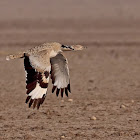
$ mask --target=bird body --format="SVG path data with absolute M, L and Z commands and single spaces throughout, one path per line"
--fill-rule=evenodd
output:
M 69 72 L 68 63 L 67 59 L 63 56 L 62 51 L 82 50 L 84 47 L 80 45 L 66 46 L 59 43 L 54 42 L 52 43 L 45 43 L 41 45 L 27 50 L 28 51 L 21 52 L 17 54 L 10 55 L 6 57 L 6 60 L 14 59 L 19 58 L 24 58 L 24 66 L 26 74 L 26 91 L 27 95 L 26 102 L 27 104 L 29 101 L 29 106 L 30 108 L 33 103 L 33 108 L 37 107 L 38 110 L 40 106 L 44 101 L 47 93 L 47 89 L 49 81 L 49 75 L 51 75 L 52 83 L 53 84 L 52 93 L 56 90 L 56 94 L 58 97 L 60 90 L 62 98 L 63 96 L 64 91 L 67 97 L 68 96 L 68 92 L 71 92 L 70 87 L 70 79 Z

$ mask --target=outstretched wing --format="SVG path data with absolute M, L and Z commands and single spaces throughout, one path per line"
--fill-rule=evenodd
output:
M 38 63 L 40 62 L 36 62 L 36 60 L 31 59 L 30 56 L 26 56 L 25 54 L 24 59 L 24 66 L 26 73 L 26 85 L 27 83 L 26 87 L 27 91 L 26 89 L 27 96 L 28 95 L 26 99 L 26 103 L 30 102 L 29 103 L 29 106 L 30 108 L 33 103 L 33 109 L 34 107 L 35 109 L 36 105 L 38 110 L 40 106 L 44 101 L 46 96 L 49 79 L 49 75 L 50 73 L 49 69 L 43 72 L 38 71 L 34 66 L 33 67 L 31 62 Z M 48 67 L 50 67 L 49 65 Z
M 58 54 L 54 57 L 50 59 L 51 65 L 51 77 L 53 85 L 52 92 L 52 94 L 55 90 L 56 88 L 56 95 L 58 96 L 61 89 L 61 94 L 62 98 L 63 96 L 64 91 L 67 97 L 68 95 L 68 91 L 71 92 L 70 89 L 70 81 L 69 74 L 68 63 L 65 57 L 60 53 Z

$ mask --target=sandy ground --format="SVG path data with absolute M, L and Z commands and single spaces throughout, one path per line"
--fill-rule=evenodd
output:
M 33 4 L 29 2 L 28 6 L 24 9 L 23 3 L 16 6 L 14 2 L 9 9 L 11 11 L 11 16 L 8 14 L 10 13 L 7 9 L 5 16 L 0 18 L 0 100 L 0 140 L 58 140 L 62 139 L 71 140 L 132 140 L 140 140 L 140 57 L 139 20 L 131 22 L 131 18 L 127 20 L 97 19 L 99 20 L 88 18 L 84 10 L 82 18 L 82 12 L 84 1 L 81 2 L 81 7 L 78 7 L 80 11 L 74 15 L 72 19 L 71 7 L 75 12 L 78 5 L 78 0 L 75 6 L 71 1 L 69 4 L 71 8 L 68 8 L 69 14 L 68 12 L 69 18 L 65 18 L 66 16 L 61 10 L 58 14 L 58 9 L 62 9 L 62 5 L 59 5 L 57 10 L 49 10 L 49 5 L 47 10 L 53 18 L 50 18 L 47 13 L 46 18 L 40 17 L 41 13 L 37 12 L 34 14 L 36 6 L 30 12 L 30 8 Z M 25 103 L 26 96 L 25 92 L 25 76 L 23 64 L 23 60 L 7 61 L 5 59 L 6 55 L 15 52 L 30 48 L 45 42 L 50 42 L 55 41 L 65 44 L 81 44 L 88 47 L 86 50 L 78 52 L 69 52 L 65 53 L 69 62 L 71 81 L 71 88 L 72 92 L 67 99 L 65 95 L 63 99 L 51 93 L 52 84 L 50 80 L 48 94 L 46 100 L 39 110 L 29 108 Z M 138 9 L 136 5 L 136 10 L 132 12 L 130 9 L 134 7 L 134 3 L 132 4 L 130 0 L 124 10 L 124 16 L 128 7 L 128 15 L 133 16 Z M 86 7 L 90 18 L 92 16 L 91 11 L 91 1 L 87 4 L 90 8 Z M 106 4 L 102 12 L 97 12 L 98 17 L 108 8 Z M 3 6 L 7 6 L 8 2 L 2 2 Z M 22 18 L 18 19 L 21 11 Z M 26 9 L 29 11 L 29 15 L 27 14 Z M 108 11 L 104 14 L 108 16 Z M 100 7 L 100 1 L 97 6 Z M 16 7 L 19 13 L 16 13 Z M 92 3 L 96 4 L 97 0 Z M 39 4 L 36 1 L 35 5 Z M 33 14 L 33 20 L 31 17 Z M 55 18 L 55 13 L 57 13 Z

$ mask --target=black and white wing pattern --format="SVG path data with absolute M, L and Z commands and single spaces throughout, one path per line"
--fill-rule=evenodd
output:
M 52 94 L 55 90 L 56 88 L 56 95 L 58 96 L 61 89 L 61 94 L 62 98 L 63 96 L 64 91 L 67 97 L 68 95 L 68 91 L 71 92 L 70 89 L 70 83 L 69 72 L 68 63 L 65 57 L 60 53 L 58 54 L 54 57 L 53 56 L 50 60 L 51 64 L 51 77 L 53 85 L 52 92 Z
M 30 56 L 26 56 L 25 54 L 24 59 L 24 66 L 26 73 L 26 91 L 27 95 L 28 95 L 26 99 L 26 103 L 30 102 L 29 103 L 29 106 L 30 108 L 33 103 L 33 109 L 34 107 L 35 109 L 36 105 L 38 110 L 40 106 L 44 101 L 46 96 L 49 79 L 49 75 L 50 73 L 49 69 L 43 72 L 40 72 L 36 69 L 34 67 L 31 62 L 31 60 Z M 37 61 L 36 63 L 38 63 Z M 50 67 L 49 65 L 48 67 Z

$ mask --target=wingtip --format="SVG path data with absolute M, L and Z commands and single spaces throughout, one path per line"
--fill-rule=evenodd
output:
M 63 98 L 64 87 L 63 89 L 62 87 L 61 92 L 61 97 Z
M 65 93 L 68 98 L 68 91 L 66 87 L 65 89 Z
M 57 88 L 56 95 L 58 97 L 60 89 Z
M 71 91 L 70 84 L 68 84 L 67 88 L 70 93 L 71 93 Z
M 29 109 L 31 107 L 34 100 L 32 98 L 29 103 Z
M 32 96 L 27 96 L 25 103 L 27 104 L 31 97 Z
M 56 88 L 56 86 L 53 86 L 52 91 L 53 94 Z
M 37 104 L 37 110 L 39 110 L 41 103 L 41 98 L 39 98 Z

